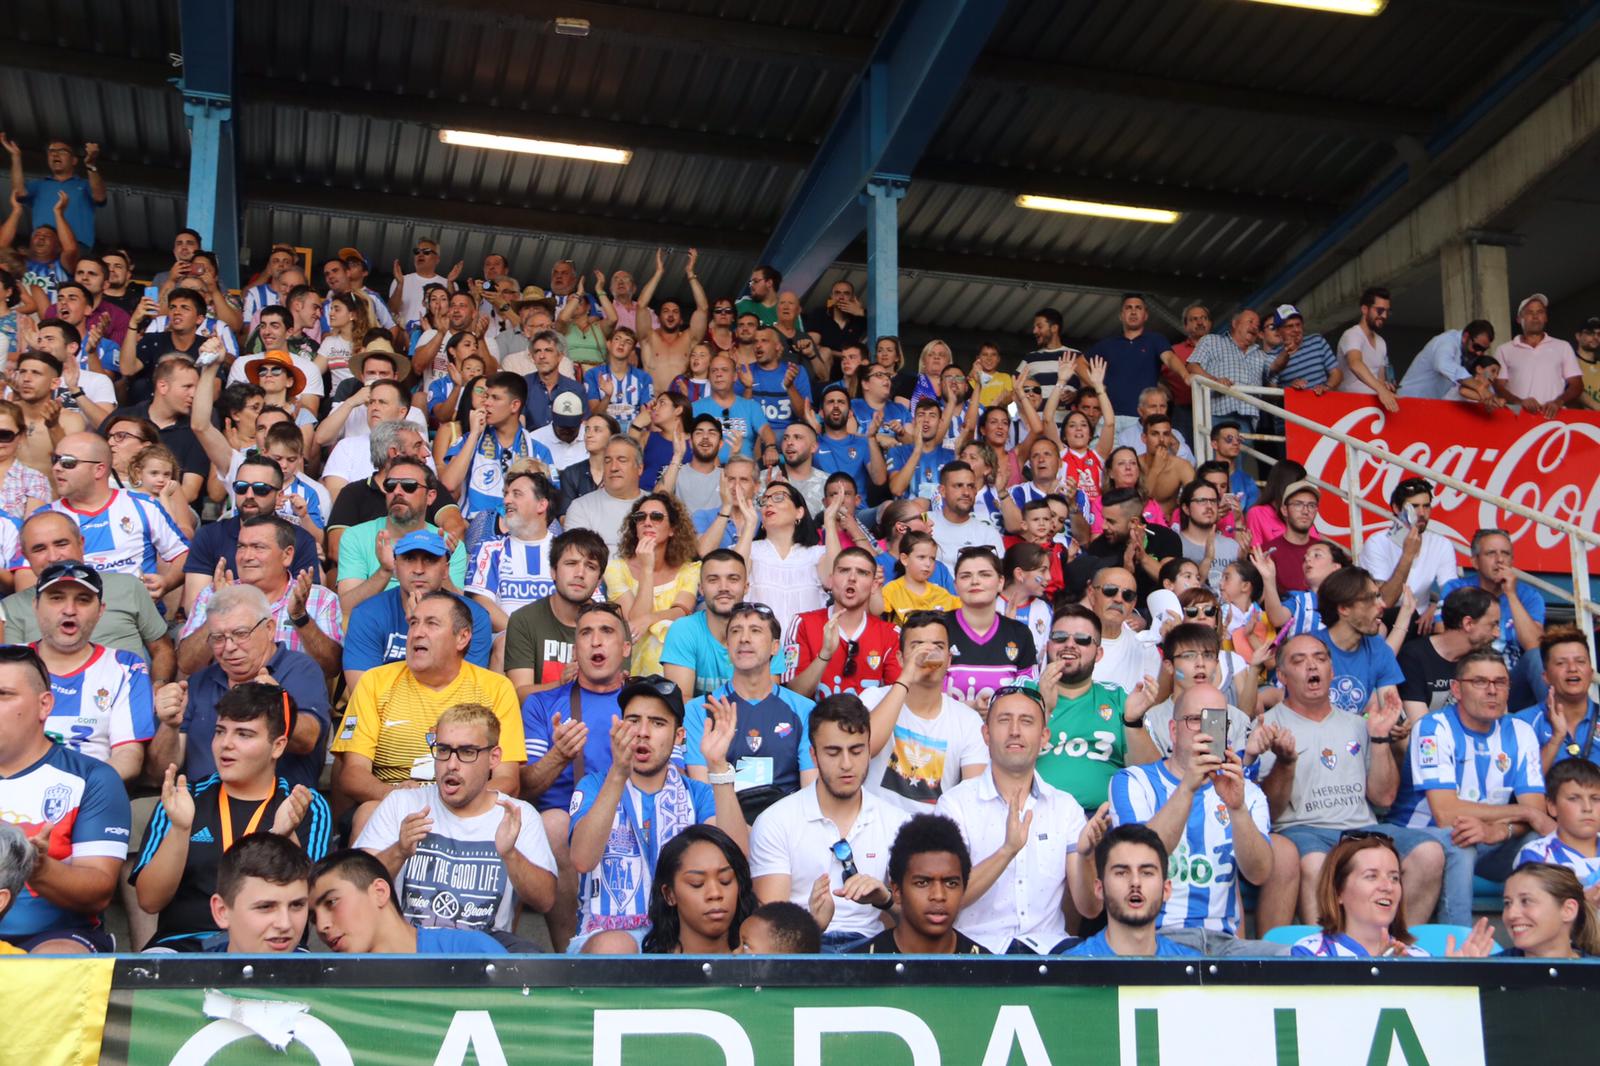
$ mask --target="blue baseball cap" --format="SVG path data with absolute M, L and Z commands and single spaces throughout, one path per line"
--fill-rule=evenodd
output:
M 449 556 L 450 552 L 441 534 L 433 530 L 421 529 L 405 534 L 394 546 L 393 551 L 396 557 L 416 551 L 421 551 L 439 557 Z
M 830 393 L 836 391 L 842 393 L 849 399 L 849 391 L 845 384 L 841 381 L 833 381 L 824 386 L 820 393 L 820 397 L 825 397 Z

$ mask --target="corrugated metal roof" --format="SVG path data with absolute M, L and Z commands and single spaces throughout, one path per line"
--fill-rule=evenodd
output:
M 448 255 L 476 264 L 491 247 L 506 252 L 516 273 L 537 279 L 558 256 L 646 273 L 657 236 L 705 234 L 701 273 L 712 293 L 733 291 L 748 274 L 751 249 L 760 246 L 802 176 L 788 156 L 807 154 L 829 128 L 871 40 L 894 11 L 894 0 L 660 0 L 576 3 L 602 26 L 586 40 L 555 35 L 511 0 L 278 0 L 239 6 L 239 71 L 246 84 L 291 84 L 325 99 L 320 108 L 242 94 L 239 128 L 240 172 L 263 193 L 245 206 L 245 242 L 258 251 L 280 238 L 326 251 L 353 242 L 379 264 L 406 253 L 417 234 L 438 234 Z M 1074 336 L 1093 336 L 1115 325 L 1116 296 L 1092 291 L 1094 274 L 1147 276 L 1170 304 L 1223 284 L 1241 291 L 1316 230 L 1279 212 L 1187 210 L 1178 225 L 1154 226 L 1023 212 L 1011 200 L 1032 181 L 1074 177 L 1122 183 L 1133 202 L 1160 204 L 1163 192 L 1190 189 L 1331 205 L 1349 202 L 1396 159 L 1391 142 L 1338 121 L 1297 121 L 1268 113 L 1275 93 L 1413 113 L 1447 113 L 1529 40 L 1538 23 L 1458 5 L 1395 3 L 1380 19 L 1362 20 L 1247 4 L 1151 0 L 1013 0 L 986 53 L 997 61 L 971 79 L 927 155 L 1006 172 L 987 188 L 915 180 L 900 209 L 906 261 L 937 263 L 936 273 L 905 272 L 901 319 L 922 328 L 1016 336 L 1041 303 L 1060 307 Z M 177 93 L 162 85 L 167 54 L 179 50 L 177 0 L 15 0 L 15 37 L 39 55 L 22 70 L 0 66 L 0 124 L 31 149 L 53 135 L 101 142 L 112 183 L 140 166 L 147 189 L 119 188 L 98 221 L 104 242 L 163 249 L 180 223 L 188 138 Z M 453 124 L 472 129 L 474 116 L 536 128 L 549 116 L 593 124 L 598 141 L 643 126 L 659 133 L 624 169 L 443 146 L 430 122 L 339 99 L 362 93 L 447 107 Z M 1094 94 L 1115 75 L 1162 79 L 1199 88 L 1153 104 L 1114 88 Z M 138 77 L 120 82 L 55 71 L 53 56 L 100 55 Z M 961 277 L 963 257 L 1016 261 L 1017 282 Z M 504 215 L 474 213 L 472 225 L 440 225 L 454 205 L 491 205 Z M 816 292 L 841 275 L 864 285 L 862 269 L 843 265 L 823 277 Z M 670 38 L 633 29 L 635 24 L 687 31 Z M 1039 72 L 1064 75 L 1065 86 L 1036 84 Z M 836 38 L 840 60 L 814 53 Z M 1252 94 L 1213 98 L 1206 86 Z M 398 197 L 414 198 L 415 209 L 392 210 Z M 739 151 L 709 147 L 738 137 Z

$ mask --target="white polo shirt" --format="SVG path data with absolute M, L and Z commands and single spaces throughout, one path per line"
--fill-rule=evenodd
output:
M 1407 575 L 1407 584 L 1420 603 L 1427 603 L 1429 589 L 1436 585 L 1441 590 L 1460 576 L 1455 549 L 1445 537 L 1430 530 L 1423 530 L 1418 553 Z M 1390 578 L 1398 567 L 1402 553 L 1403 529 L 1396 527 L 1383 534 L 1367 537 L 1357 562 L 1380 584 Z
M 1067 856 L 1076 851 L 1078 839 L 1086 824 L 1085 812 L 1074 798 L 1046 783 L 1036 773 L 1025 809 L 1034 812 L 1026 846 L 982 897 L 967 899 L 957 921 L 957 929 L 996 954 L 1004 954 L 1012 940 L 1024 936 L 1046 951 L 1068 935 L 1062 909 Z M 961 783 L 941 796 L 935 812 L 953 819 L 960 827 L 975 865 L 997 852 L 1004 843 L 1010 804 L 998 791 L 991 771 Z
M 750 833 L 751 877 L 784 874 L 791 878 L 790 901 L 807 909 L 815 879 L 827 873 L 834 889 L 843 886 L 842 866 L 830 849 L 842 837 L 836 825 L 820 811 L 816 782 L 774 804 L 759 816 Z M 912 815 L 862 789 L 860 809 L 848 834 L 842 836 L 850 844 L 857 872 L 885 881 L 889 850 L 901 826 Z M 845 932 L 875 935 L 883 930 L 882 911 L 872 905 L 835 897 L 835 913 L 825 933 Z

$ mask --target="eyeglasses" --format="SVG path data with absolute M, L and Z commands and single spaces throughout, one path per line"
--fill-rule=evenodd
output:
M 1197 495 L 1191 498 L 1190 505 L 1199 505 L 1204 504 L 1213 506 L 1219 503 L 1218 497 L 1201 497 Z
M 1174 662 L 1192 662 L 1204 660 L 1217 661 L 1219 657 L 1219 653 L 1195 650 L 1176 653 L 1171 657 Z
M 278 491 L 277 486 L 262 482 L 248 482 L 240 480 L 232 483 L 232 491 L 236 496 L 251 495 L 262 497 L 270 496 Z
M 18 438 L 19 434 L 18 430 L 0 429 L 0 444 L 7 444 L 12 443 Z M 113 434 L 111 439 L 115 440 L 117 435 Z M 133 436 L 131 433 L 126 436 Z
M 1458 679 L 1460 684 L 1469 686 L 1480 692 L 1492 691 L 1509 688 L 1510 683 L 1509 678 L 1494 678 L 1474 677 Z
M 148 443 L 141 434 L 128 431 L 118 431 L 108 433 L 108 440 L 113 443 L 123 443 L 129 440 L 136 440 L 142 443 Z M 0 442 L 6 441 L 5 433 L 10 431 L 0 431 Z
M 666 523 L 670 521 L 670 515 L 665 511 L 656 511 L 652 510 L 635 512 L 632 517 L 633 521 L 638 522 Z
M 1064 643 L 1071 642 L 1081 647 L 1087 647 L 1093 644 L 1099 638 L 1087 633 L 1052 632 L 1049 636 L 1049 642 Z
M 225 632 L 208 634 L 207 641 L 214 648 L 221 648 L 231 641 L 237 646 L 242 646 L 260 626 L 268 622 L 269 618 L 263 618 L 253 625 L 247 628 L 233 630 Z
M 436 743 L 430 746 L 430 750 L 435 760 L 442 763 L 447 762 L 454 755 L 462 764 L 468 764 L 476 762 L 480 754 L 491 749 L 485 746 L 464 745 L 453 746 Z
M 1128 603 L 1136 602 L 1137 594 L 1136 589 L 1119 587 L 1112 585 L 1099 586 L 1099 591 L 1105 598 L 1114 600 L 1119 598 Z
M 381 486 L 385 494 L 391 494 L 399 490 L 408 493 L 415 493 L 422 488 L 423 483 L 417 479 L 405 478 L 394 478 L 383 481 Z
M 1184 615 L 1189 618 L 1202 617 L 1214 617 L 1217 613 L 1218 609 L 1216 605 L 1198 605 L 1183 608 Z
M 1313 511 L 1317 509 L 1319 502 L 1316 498 L 1306 499 L 1289 501 L 1284 504 L 1285 508 L 1291 510 L 1308 510 Z
M 52 455 L 52 465 L 70 471 L 83 464 L 95 464 L 99 461 L 67 455 Z
M 764 495 L 756 501 L 757 505 L 766 506 L 776 505 L 781 502 L 792 503 L 791 497 L 787 493 L 780 491 L 775 492 L 770 492 Z
M 853 850 L 847 840 L 841 839 L 831 846 L 831 851 L 835 859 L 840 862 L 842 869 L 842 878 L 845 882 L 856 876 L 859 872 L 854 862 Z

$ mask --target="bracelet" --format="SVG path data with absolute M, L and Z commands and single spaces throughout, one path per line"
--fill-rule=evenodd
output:
M 904 687 L 909 694 L 909 685 L 902 681 L 897 679 L 897 680 L 891 683 L 889 687 L 891 688 L 897 685 Z
M 1370 744 L 1381 745 L 1390 744 L 1394 741 L 1390 735 L 1378 736 L 1373 736 L 1369 735 L 1368 739 Z
M 731 785 L 735 783 L 736 779 L 736 770 L 730 766 L 726 771 L 718 772 L 708 772 L 707 777 L 707 782 L 714 786 L 721 785 Z
M 718 512 L 717 517 L 726 520 L 731 518 L 731 514 L 727 513 Z

